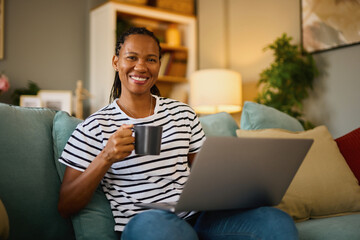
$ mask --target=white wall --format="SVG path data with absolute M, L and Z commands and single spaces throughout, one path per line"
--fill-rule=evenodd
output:
M 263 52 L 263 48 L 272 42 L 284 32 L 293 37 L 293 43 L 300 44 L 300 0 L 276 0 L 272 1 L 264 0 L 253 1 L 241 0 L 198 0 L 199 38 L 199 69 L 227 66 L 241 73 L 243 78 L 243 87 L 244 95 L 254 96 L 256 90 L 255 85 L 259 78 L 260 72 L 270 64 L 272 60 L 271 52 Z M 328 127 L 334 138 L 338 137 L 360 126 L 360 91 L 360 45 L 338 49 L 316 54 L 314 56 L 322 75 L 316 79 L 315 88 L 310 97 L 305 103 L 305 114 L 309 120 L 318 125 L 324 124 Z M 223 27 L 225 22 L 229 22 L 229 26 Z M 222 34 L 228 30 L 226 37 Z

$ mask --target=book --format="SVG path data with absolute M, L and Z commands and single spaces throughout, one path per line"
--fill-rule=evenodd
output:
M 185 51 L 176 51 L 172 52 L 169 64 L 168 69 L 166 69 L 165 75 L 181 77 L 185 77 L 186 76 L 187 62 L 187 52 Z
M 168 66 L 170 59 L 171 53 L 169 52 L 165 52 L 162 57 L 161 60 L 161 65 L 159 71 L 159 76 L 164 76 L 166 74 L 166 70 Z

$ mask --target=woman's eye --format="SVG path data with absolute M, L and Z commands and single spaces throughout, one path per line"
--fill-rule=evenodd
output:
M 127 59 L 132 60 L 136 60 L 136 57 L 134 56 L 127 56 Z
M 157 60 L 153 58 L 149 58 L 148 61 L 151 62 L 157 62 Z

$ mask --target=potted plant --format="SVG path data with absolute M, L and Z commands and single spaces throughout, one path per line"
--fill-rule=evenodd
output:
M 37 95 L 37 94 L 40 89 L 37 84 L 29 80 L 27 88 L 23 88 L 15 89 L 12 95 L 13 104 L 16 105 L 20 105 L 20 96 L 23 95 Z
M 304 119 L 303 114 L 303 100 L 308 97 L 308 93 L 313 87 L 314 78 L 318 75 L 316 64 L 312 56 L 296 45 L 291 44 L 292 37 L 288 37 L 285 33 L 273 43 L 264 48 L 264 50 L 272 50 L 274 55 L 274 62 L 266 69 L 261 72 L 258 86 L 260 86 L 260 90 L 256 100 L 259 103 L 273 107 L 299 120 L 306 130 L 315 126 L 312 123 Z

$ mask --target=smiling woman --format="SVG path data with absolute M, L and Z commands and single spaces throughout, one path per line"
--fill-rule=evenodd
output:
M 292 220 L 286 213 L 276 209 L 266 207 L 246 211 L 238 210 L 222 212 L 218 211 L 214 214 L 210 212 L 197 213 L 192 211 L 177 214 L 158 210 L 147 211 L 137 203 L 172 202 L 177 201 L 190 174 L 190 166 L 205 140 L 205 136 L 198 118 L 193 110 L 188 105 L 175 100 L 158 96 L 158 91 L 155 85 L 161 63 L 159 42 L 150 31 L 143 28 L 132 28 L 123 34 L 116 46 L 116 53 L 112 60 L 112 65 L 116 72 L 113 89 L 111 94 L 112 102 L 92 115 L 79 125 L 69 139 L 59 160 L 67 166 L 60 191 L 58 208 L 62 216 L 67 217 L 77 213 L 89 203 L 96 188 L 100 183 L 111 206 L 115 222 L 114 229 L 123 240 L 135 239 L 162 240 L 197 240 L 199 235 L 202 239 L 211 239 L 228 236 L 232 239 L 240 239 L 245 235 L 252 235 L 262 239 L 296 239 L 296 229 Z M 133 146 L 139 143 L 138 136 L 133 134 L 133 128 L 142 125 L 162 126 L 160 155 L 147 155 L 137 154 Z M 218 230 L 222 226 L 220 231 L 214 231 L 208 227 L 213 225 Z

